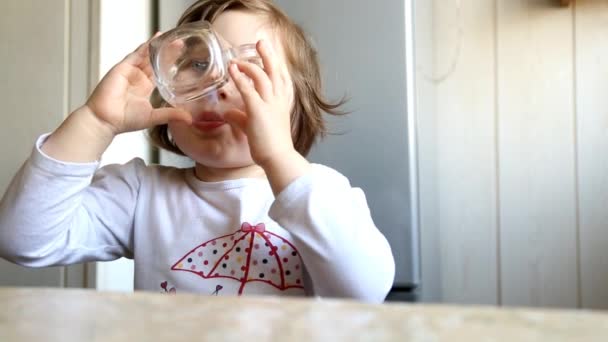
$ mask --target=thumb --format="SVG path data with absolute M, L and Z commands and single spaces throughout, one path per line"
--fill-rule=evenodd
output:
M 165 124 L 170 121 L 181 121 L 190 124 L 192 121 L 192 117 L 190 113 L 186 111 L 174 108 L 166 107 L 158 108 L 152 110 L 150 114 L 150 123 L 152 126 Z
M 244 132 L 246 132 L 247 121 L 248 117 L 247 116 L 243 111 L 236 109 L 231 109 L 224 113 L 224 120 L 230 124 L 237 127 L 239 129 Z

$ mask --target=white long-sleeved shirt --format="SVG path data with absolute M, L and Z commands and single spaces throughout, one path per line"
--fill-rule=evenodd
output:
M 30 157 L 15 176 L 0 203 L 0 256 L 21 265 L 36 267 L 113 260 L 123 256 L 135 260 L 135 289 L 165 292 L 193 292 L 220 295 L 252 294 L 350 297 L 372 302 L 381 302 L 389 291 L 394 278 L 395 266 L 389 243 L 374 224 L 363 191 L 352 187 L 343 175 L 325 166 L 314 164 L 311 172 L 293 181 L 275 198 L 267 180 L 249 178 L 216 182 L 204 182 L 197 179 L 193 170 L 154 165 L 147 167 L 141 159 L 135 159 L 124 165 L 110 165 L 98 169 L 99 163 L 70 163 L 54 160 L 40 151 L 44 135 L 37 142 Z

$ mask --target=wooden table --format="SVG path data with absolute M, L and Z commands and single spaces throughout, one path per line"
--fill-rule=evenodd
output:
M 0 288 L 0 341 L 214 341 L 472 341 L 608 341 L 608 312 L 502 309 L 487 307 L 466 307 L 413 304 L 395 304 L 371 305 L 349 301 L 322 299 L 300 299 L 249 297 L 215 297 L 179 294 L 171 295 L 138 292 L 130 294 L 96 292 L 91 290 L 44 289 L 25 288 Z

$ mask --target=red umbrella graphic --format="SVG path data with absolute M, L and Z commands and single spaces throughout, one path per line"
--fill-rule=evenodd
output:
M 171 267 L 172 270 L 179 270 L 193 273 L 206 279 L 217 278 L 229 278 L 242 283 L 237 294 L 241 295 L 246 284 L 250 282 L 264 282 L 280 290 L 285 290 L 291 288 L 303 288 L 302 281 L 302 262 L 299 254 L 295 247 L 287 240 L 271 232 L 265 230 L 265 226 L 262 222 L 254 226 L 244 222 L 238 231 L 232 234 L 219 237 L 203 243 L 189 252 Z

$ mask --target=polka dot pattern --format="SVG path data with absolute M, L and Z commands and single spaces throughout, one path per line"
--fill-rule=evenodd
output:
M 230 241 L 229 236 L 206 242 L 196 248 L 181 259 L 177 264 L 171 268 L 175 270 L 187 270 L 195 272 L 204 277 L 209 277 L 215 270 L 213 269 L 221 268 L 221 261 L 225 259 L 230 248 L 234 241 Z M 222 242 L 225 240 L 231 242 Z
M 253 258 L 253 261 L 250 265 L 249 273 L 256 278 L 270 282 L 278 286 L 285 286 L 279 273 L 271 273 L 272 268 L 278 268 L 278 262 L 275 256 L 269 256 L 268 253 L 263 253 L 264 250 L 268 251 L 269 247 L 265 247 L 265 243 L 266 243 L 264 235 L 260 234 L 255 234 L 254 243 L 261 246 L 259 250 L 254 249 L 252 254 Z
M 298 252 L 293 245 L 283 238 L 273 233 L 262 229 L 246 231 L 239 230 L 232 234 L 208 241 L 198 246 L 176 262 L 172 269 L 193 272 L 204 278 L 227 277 L 241 282 L 258 281 L 266 282 L 280 289 L 295 287 L 302 288 L 302 275 L 301 260 Z
M 300 256 L 294 246 L 285 239 L 275 234 L 267 232 L 265 235 L 267 240 L 274 250 L 281 264 L 285 286 L 291 286 L 302 285 L 297 281 L 302 279 L 301 260 Z M 280 269 L 276 267 L 278 273 Z

